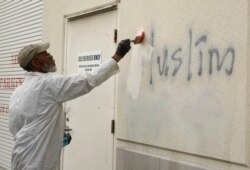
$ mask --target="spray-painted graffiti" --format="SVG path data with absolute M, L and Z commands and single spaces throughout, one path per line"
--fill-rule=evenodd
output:
M 0 113 L 9 113 L 9 108 L 5 106 L 0 106 Z
M 12 65 L 17 65 L 18 63 L 18 55 L 16 53 L 15 55 L 11 55 L 11 61 Z
M 193 31 L 189 29 L 188 44 L 188 53 L 183 51 L 184 48 L 180 46 L 173 50 L 173 51 L 170 55 L 168 47 L 164 47 L 162 55 L 157 55 L 156 62 L 158 68 L 158 72 L 160 76 L 176 76 L 179 72 L 183 65 L 185 59 L 189 61 L 185 62 L 188 64 L 186 73 L 187 73 L 187 79 L 189 82 L 192 78 L 193 74 L 196 74 L 201 77 L 204 73 L 204 65 L 207 64 L 208 67 L 207 74 L 212 75 L 215 67 L 217 72 L 224 70 L 227 76 L 231 76 L 233 72 L 235 60 L 236 55 L 234 47 L 230 46 L 225 48 L 224 50 L 220 50 L 216 47 L 212 48 L 208 48 L 205 52 L 204 48 L 207 44 L 208 39 L 207 35 L 203 35 L 194 41 L 193 38 Z M 190 69 L 194 66 L 193 65 L 192 60 L 199 60 L 199 65 L 197 70 L 194 71 Z M 153 80 L 152 65 L 154 63 L 153 56 L 151 56 L 151 62 L 152 62 L 150 70 L 151 70 L 150 84 L 153 84 Z M 150 40 L 151 46 L 154 47 L 154 32 L 152 30 Z M 197 53 L 198 51 L 198 56 L 193 56 L 193 52 Z M 204 60 L 204 57 L 208 57 L 208 59 Z M 206 60 L 208 63 L 205 63 Z
M 6 89 L 9 90 L 14 90 L 14 89 L 22 84 L 24 80 L 24 78 L 0 78 L 0 88 Z

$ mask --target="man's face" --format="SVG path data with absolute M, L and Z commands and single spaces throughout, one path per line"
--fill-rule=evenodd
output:
M 41 71 L 45 73 L 51 72 L 55 72 L 56 71 L 56 67 L 55 60 L 54 60 L 52 55 L 46 51 L 44 51 L 39 53 L 33 58 L 38 61 L 40 65 Z

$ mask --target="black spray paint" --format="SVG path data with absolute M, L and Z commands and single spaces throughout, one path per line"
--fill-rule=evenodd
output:
M 198 75 L 201 76 L 202 75 L 203 61 L 203 54 L 202 50 L 199 50 L 200 65 L 199 68 Z M 207 36 L 205 35 L 202 36 L 196 41 L 195 46 L 196 47 L 200 45 L 201 43 L 204 44 L 205 44 L 207 40 Z
M 198 76 L 202 76 L 204 73 L 204 64 L 208 64 L 208 68 L 207 73 L 212 76 L 213 72 L 213 69 L 216 65 L 216 71 L 219 72 L 224 69 L 227 76 L 231 76 L 233 72 L 235 60 L 235 50 L 232 46 L 227 47 L 224 51 L 225 51 L 223 55 L 220 54 L 221 51 L 217 48 L 210 48 L 205 52 L 203 47 L 208 46 L 207 41 L 208 40 L 207 35 L 203 35 L 198 38 L 193 45 L 193 34 L 192 30 L 189 30 L 188 51 L 188 56 L 186 56 L 184 52 L 182 47 L 177 47 L 170 55 L 169 49 L 165 46 L 162 51 L 162 55 L 158 55 L 156 59 L 156 63 L 158 66 L 158 72 L 160 76 L 164 76 L 166 77 L 171 76 L 175 77 L 179 72 L 183 64 L 183 60 L 188 59 L 187 66 L 187 81 L 191 80 L 193 76 L 193 73 L 197 73 Z M 199 65 L 198 70 L 192 72 L 192 58 L 197 57 L 199 60 Z M 151 71 L 150 80 L 150 84 L 153 84 L 153 72 L 152 68 L 154 56 L 152 54 L 151 58 L 150 73 Z M 150 40 L 151 46 L 154 47 L 154 40 L 155 34 L 152 30 Z M 193 55 L 193 52 L 198 50 L 199 57 Z M 209 63 L 204 63 L 204 57 L 208 57 Z M 228 63 L 232 63 L 228 66 L 224 66 L 226 59 Z M 171 59 L 169 56 L 171 55 Z

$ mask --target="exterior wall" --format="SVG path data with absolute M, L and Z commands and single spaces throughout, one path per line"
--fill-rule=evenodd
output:
M 151 1 L 147 0 L 122 0 L 118 4 L 118 39 L 132 38 L 141 30 L 145 30 L 146 38 L 143 44 L 134 46 L 124 60 L 119 63 L 121 71 L 118 76 L 117 95 L 117 111 L 116 115 L 117 125 L 116 138 L 117 158 L 115 162 L 118 170 L 126 169 L 130 164 L 129 169 L 145 170 L 145 166 L 138 166 L 138 162 L 142 165 L 155 165 L 153 169 L 218 169 L 245 170 L 249 169 L 249 125 L 250 119 L 248 112 L 250 104 L 247 97 L 249 92 L 248 59 L 250 37 L 248 33 L 249 16 L 248 12 L 249 6 L 247 0 L 212 0 L 208 1 L 184 0 Z M 74 0 L 70 2 L 63 0 L 44 1 L 43 42 L 51 42 L 50 52 L 55 56 L 59 72 L 63 73 L 64 37 L 64 16 L 115 1 L 101 0 Z M 129 160 L 128 157 L 135 157 L 138 161 Z
M 136 46 L 131 50 L 130 54 L 121 66 L 121 72 L 119 76 L 117 121 L 118 129 L 117 136 L 118 140 L 117 148 L 128 150 L 125 154 L 132 156 L 136 151 L 157 156 L 162 156 L 166 159 L 195 164 L 199 167 L 204 167 L 208 169 L 248 169 L 249 161 L 249 132 L 248 112 L 246 105 L 247 62 L 248 10 L 248 1 L 225 0 L 215 1 L 178 0 L 158 1 L 145 1 L 127 0 L 120 3 L 119 29 L 119 37 L 131 37 L 140 30 L 145 30 L 146 38 L 144 44 Z M 148 163 L 142 157 L 141 162 Z M 149 160 L 156 159 L 150 156 Z M 118 166 L 120 168 L 119 160 L 117 160 Z

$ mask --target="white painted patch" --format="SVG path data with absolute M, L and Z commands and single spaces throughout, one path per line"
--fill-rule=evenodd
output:
M 141 58 L 139 54 L 139 49 L 136 45 L 132 50 L 132 56 L 129 68 L 129 70 L 127 82 L 127 90 L 129 94 L 130 94 L 133 99 L 136 99 L 138 97 L 139 93 L 141 80 L 142 68 L 142 62 Z
M 142 66 L 143 62 L 150 62 L 153 51 L 153 47 L 149 45 L 134 45 L 132 48 L 132 54 L 131 61 L 129 67 L 129 71 L 127 81 L 127 90 L 128 94 L 132 97 L 133 100 L 136 100 L 138 97 L 140 91 L 142 72 Z

